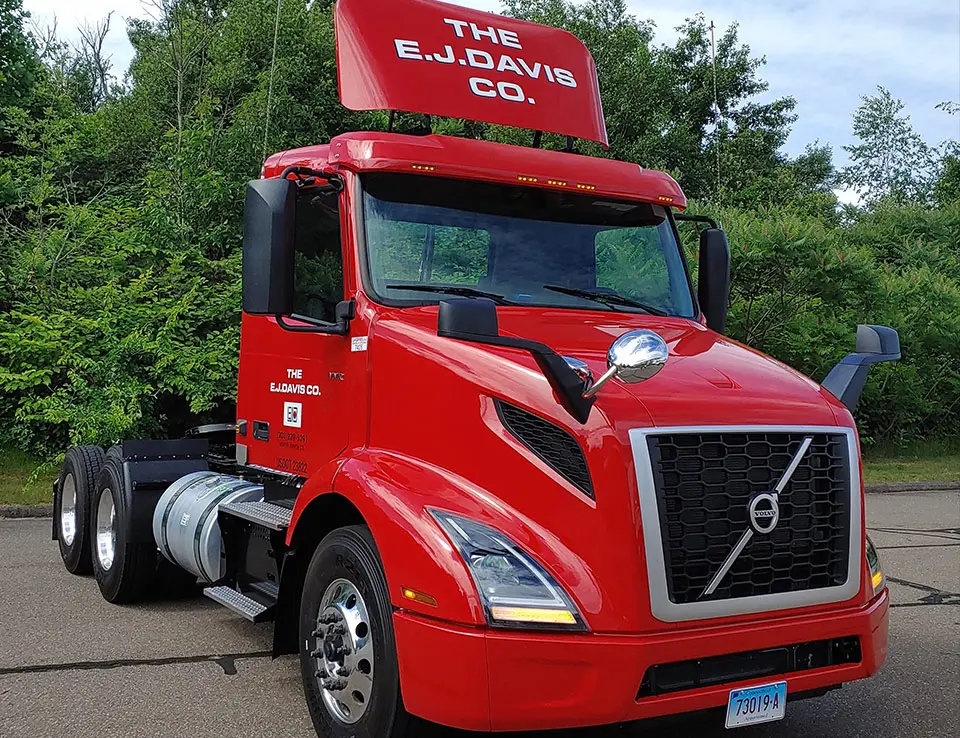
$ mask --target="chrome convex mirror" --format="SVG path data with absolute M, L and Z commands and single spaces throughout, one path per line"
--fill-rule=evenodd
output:
M 585 390 L 583 396 L 587 398 L 594 396 L 614 375 L 626 383 L 636 383 L 649 379 L 658 373 L 666 363 L 669 353 L 668 346 L 662 337 L 654 331 L 642 329 L 627 332 L 614 341 L 607 353 L 608 370 Z

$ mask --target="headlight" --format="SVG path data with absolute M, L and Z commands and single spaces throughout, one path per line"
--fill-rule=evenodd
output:
M 886 582 L 881 568 L 877 551 L 868 535 L 866 538 L 866 557 L 871 573 L 871 581 L 874 597 L 887 587 Z
M 583 631 L 587 629 L 577 609 L 570 598 L 548 572 L 501 532 L 478 522 L 442 511 L 430 510 L 431 513 L 449 537 L 467 565 L 483 602 L 488 623 L 493 626 L 562 629 Z

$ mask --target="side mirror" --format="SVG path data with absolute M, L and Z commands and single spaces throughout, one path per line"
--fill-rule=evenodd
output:
M 294 235 L 296 184 L 287 178 L 256 179 L 247 183 L 245 201 L 242 270 L 242 307 L 245 312 L 255 315 L 288 315 L 294 309 Z
M 592 397 L 614 376 L 626 383 L 635 383 L 644 381 L 656 375 L 666 363 L 669 353 L 668 346 L 662 337 L 654 331 L 643 329 L 638 329 L 623 334 L 614 341 L 607 353 L 608 370 L 585 390 L 584 397 Z
M 855 347 L 855 353 L 849 354 L 834 366 L 820 385 L 836 397 L 852 412 L 855 407 L 864 386 L 870 366 L 875 363 L 896 361 L 901 358 L 900 346 L 898 333 L 893 329 L 885 326 L 869 325 L 858 325 Z
M 437 335 L 445 337 L 459 338 L 463 340 L 475 340 L 499 336 L 497 311 L 495 303 L 488 299 L 468 298 L 450 298 L 440 302 L 439 306 Z
M 717 228 L 709 228 L 702 231 L 700 235 L 698 291 L 698 299 L 709 328 L 719 333 L 724 332 L 730 288 L 730 252 L 728 240 L 724 231 Z

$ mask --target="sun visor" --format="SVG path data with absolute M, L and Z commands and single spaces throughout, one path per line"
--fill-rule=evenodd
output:
M 337 52 L 340 100 L 351 110 L 392 110 L 468 119 L 566 135 L 608 144 L 594 59 L 579 39 L 563 30 L 431 0 L 338 0 L 336 8 Z

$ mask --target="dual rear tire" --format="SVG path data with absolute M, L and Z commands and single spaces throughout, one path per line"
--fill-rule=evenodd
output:
M 157 578 L 159 557 L 155 542 L 151 540 L 140 540 L 135 534 L 131 491 L 126 488 L 123 471 L 123 459 L 115 446 L 108 451 L 98 477 L 91 501 L 91 555 L 93 573 L 103 597 L 111 603 L 121 604 L 139 601 Z
M 127 489 L 124 478 L 122 453 L 117 446 L 105 452 L 97 446 L 79 446 L 68 449 L 62 466 L 54 500 L 54 523 L 61 556 L 66 570 L 78 575 L 94 575 L 102 595 L 109 602 L 120 604 L 138 601 L 148 593 L 177 597 L 193 591 L 197 578 L 160 557 L 151 535 L 145 535 L 134 525 L 132 491 Z
M 90 535 L 91 529 L 91 501 L 105 457 L 103 450 L 97 446 L 80 446 L 69 448 L 62 464 L 54 499 L 54 520 L 61 558 L 67 570 L 76 575 L 88 575 L 93 572 Z

